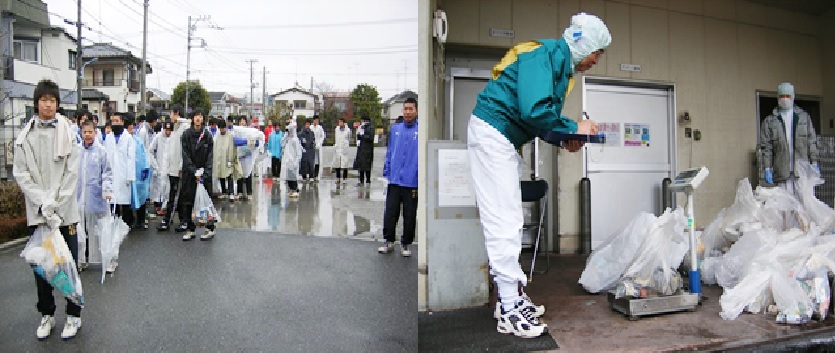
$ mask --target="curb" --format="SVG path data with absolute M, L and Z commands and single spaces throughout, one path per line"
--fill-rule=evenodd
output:
M 7 242 L 2 244 L 0 244 L 0 250 L 4 250 L 15 246 L 25 242 L 28 241 L 29 237 L 30 236 L 26 236 L 26 237 L 13 240 Z

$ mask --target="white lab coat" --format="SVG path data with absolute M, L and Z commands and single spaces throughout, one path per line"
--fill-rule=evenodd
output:
M 352 167 L 351 157 L 349 155 L 349 151 L 351 136 L 351 129 L 346 125 L 343 130 L 338 127 L 335 128 L 334 143 L 334 158 L 332 166 L 334 168 L 341 168 L 346 169 Z
M 111 132 L 105 139 L 104 144 L 112 171 L 113 177 L 113 199 L 111 203 L 121 205 L 129 205 L 131 201 L 131 190 L 130 185 L 135 180 L 136 170 L 136 143 L 132 135 L 125 131 L 121 136 L 117 145 L 115 135 Z
M 318 165 L 321 164 L 320 157 L 320 151 L 326 137 L 326 133 L 321 125 L 312 126 L 312 130 L 314 134 L 315 150 L 315 155 L 314 164 Z

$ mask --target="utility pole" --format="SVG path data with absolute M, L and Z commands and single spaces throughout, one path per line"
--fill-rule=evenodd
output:
M 145 113 L 146 97 L 146 68 L 147 64 L 146 59 L 147 39 L 148 21 L 148 14 L 149 0 L 144 0 L 144 14 L 143 37 L 142 57 L 141 78 L 140 85 L 141 95 L 140 93 L 141 101 L 139 107 L 140 115 Z
M 196 47 L 202 48 L 206 48 L 206 41 L 201 38 L 193 37 L 193 33 L 196 28 L 196 24 L 201 21 L 210 21 L 211 16 L 198 16 L 192 24 L 192 16 L 188 16 L 187 55 L 187 62 L 186 87 L 185 106 L 183 107 L 184 113 L 188 114 L 189 110 L 189 91 L 190 69 L 190 51 L 192 47 L 191 43 L 193 39 L 201 39 L 201 44 Z M 223 30 L 224 29 L 212 23 L 209 23 L 208 27 L 219 30 Z
M 81 13 L 82 9 L 81 0 L 78 0 L 77 17 L 76 25 L 77 29 L 77 47 L 76 60 L 77 82 L 77 102 L 76 111 L 80 110 L 82 106 L 82 82 L 83 78 L 82 55 L 82 40 Z
M 254 113 L 254 86 L 255 88 L 254 77 L 253 64 L 258 61 L 255 59 L 250 59 L 246 61 L 250 63 L 251 82 L 250 87 L 251 91 L 250 92 L 250 124 Z
M 262 83 L 262 113 L 265 126 L 268 119 L 267 116 L 266 105 L 267 107 L 266 90 L 266 68 L 264 65 L 262 71 L 263 76 Z

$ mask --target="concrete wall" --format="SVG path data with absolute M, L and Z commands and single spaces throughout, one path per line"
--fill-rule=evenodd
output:
M 822 57 L 828 60 L 824 60 L 821 74 L 823 87 L 822 112 L 821 119 L 822 123 L 825 127 L 829 127 L 830 122 L 835 120 L 835 66 L 831 62 L 832 58 L 835 58 L 835 9 L 829 11 L 820 18 L 820 28 L 821 38 L 820 38 Z M 830 135 L 835 135 L 835 131 L 831 129 L 826 132 Z
M 736 183 L 742 178 L 752 176 L 752 166 L 757 134 L 755 91 L 776 91 L 776 85 L 785 80 L 794 83 L 798 95 L 824 96 L 824 117 L 834 117 L 835 103 L 825 98 L 835 96 L 835 74 L 830 66 L 824 69 L 824 59 L 834 55 L 833 14 L 825 18 L 756 5 L 743 0 L 699 0 L 677 1 L 654 0 L 438 0 L 438 7 L 446 11 L 449 22 L 448 51 L 453 52 L 455 48 L 497 48 L 503 50 L 515 43 L 535 38 L 558 37 L 569 23 L 571 15 L 583 11 L 600 16 L 608 25 L 614 40 L 601 61 L 588 75 L 671 82 L 676 84 L 677 114 L 688 111 L 692 118 L 691 127 L 701 130 L 703 138 L 697 142 L 684 138 L 682 125 L 678 130 L 677 162 L 680 168 L 705 165 L 711 170 L 711 175 L 697 193 L 697 226 L 704 227 L 722 208 L 732 204 Z M 545 147 L 544 161 L 557 160 L 558 165 L 544 165 L 544 170 L 559 170 L 558 190 L 561 249 L 565 252 L 577 251 L 579 245 L 578 182 L 582 175 L 582 156 Z M 488 68 L 501 58 L 500 54 L 493 57 L 447 58 L 446 65 Z M 564 114 L 577 119 L 581 114 L 582 89 L 575 89 L 565 105 Z M 495 38 L 488 35 L 490 27 L 515 30 L 515 38 Z M 620 64 L 640 64 L 643 70 L 637 73 L 620 71 Z M 443 127 L 442 122 L 429 128 L 430 132 Z

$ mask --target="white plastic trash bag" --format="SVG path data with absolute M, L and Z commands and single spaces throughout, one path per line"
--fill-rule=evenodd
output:
M 47 226 L 41 225 L 35 230 L 20 255 L 30 264 L 37 275 L 44 279 L 65 297 L 80 307 L 84 305 L 82 286 L 76 264 L 66 242 L 58 229 L 51 229 Z
M 808 161 L 802 160 L 796 163 L 796 171 L 798 175 L 797 184 L 797 193 L 803 206 L 813 222 L 818 225 L 825 234 L 831 233 L 835 227 L 835 210 L 816 198 L 814 190 L 815 186 L 825 183 L 819 173 Z
M 614 288 L 624 272 L 631 262 L 642 242 L 656 218 L 653 214 L 644 212 L 635 217 L 628 225 L 614 233 L 590 254 L 585 268 L 578 282 L 590 293 L 595 293 Z
M 208 193 L 203 184 L 198 184 L 195 199 L 192 216 L 193 221 L 197 225 L 204 226 L 208 224 L 216 223 L 221 221 L 218 211 L 213 205 L 212 201 Z
M 100 248 L 102 259 L 102 272 L 101 283 L 104 283 L 106 271 L 105 270 L 112 260 L 118 258 L 120 246 L 125 238 L 129 231 L 129 227 L 121 218 L 117 217 L 111 207 L 111 213 L 98 221 L 96 230 L 99 235 Z

